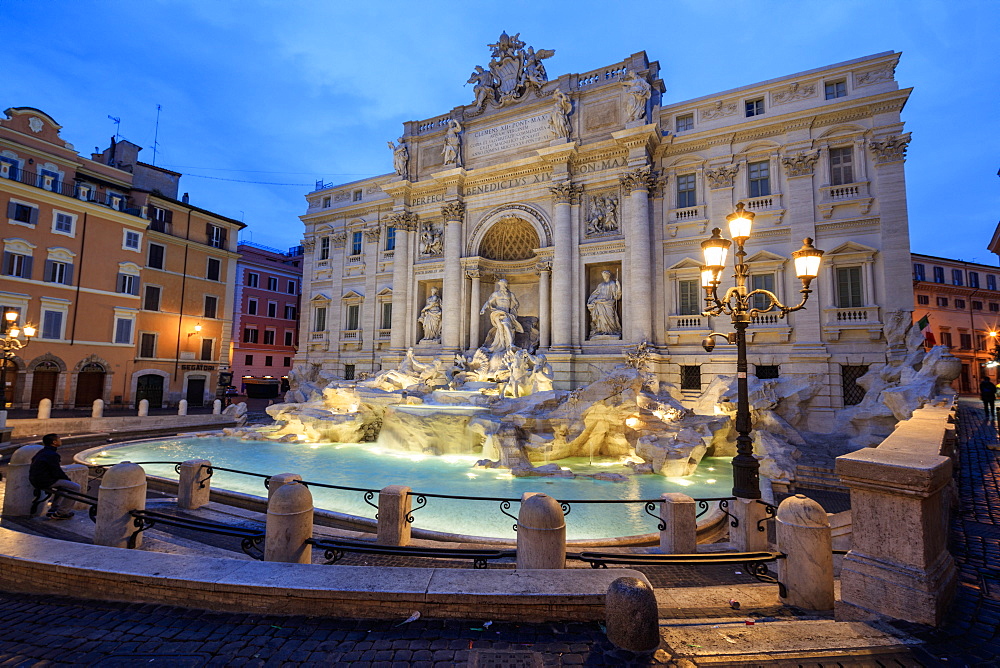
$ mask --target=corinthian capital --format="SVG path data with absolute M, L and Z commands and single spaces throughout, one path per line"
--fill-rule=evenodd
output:
M 620 180 L 626 196 L 634 190 L 642 190 L 651 191 L 656 185 L 656 177 L 652 172 L 650 166 L 646 165 L 632 170 L 620 176 Z
M 367 242 L 374 242 L 378 241 L 380 234 L 380 227 L 372 227 L 364 230 L 364 236 Z
M 417 229 L 418 217 L 416 213 L 400 212 L 387 217 L 387 223 L 398 230 L 405 231 L 413 231 Z
M 316 241 L 315 237 L 306 237 L 302 239 L 302 244 L 305 252 L 312 252 L 315 247 Z
M 577 203 L 581 193 L 581 189 L 568 180 L 560 184 L 552 185 L 549 189 L 553 195 L 556 203 Z
M 800 152 L 793 156 L 784 156 L 781 160 L 786 169 L 787 176 L 791 177 L 804 176 L 813 174 L 815 164 L 819 156 L 819 151 Z
M 890 136 L 880 140 L 871 140 L 868 145 L 875 157 L 876 164 L 895 162 L 904 160 L 908 144 L 911 139 L 911 132 L 906 134 Z
M 735 177 L 739 168 L 739 164 L 723 165 L 714 169 L 706 169 L 705 174 L 709 182 L 710 189 L 716 189 L 728 187 L 733 187 Z
M 456 201 L 452 202 L 449 202 L 442 206 L 441 211 L 445 221 L 455 221 L 462 222 L 464 218 L 465 206 L 463 202 Z

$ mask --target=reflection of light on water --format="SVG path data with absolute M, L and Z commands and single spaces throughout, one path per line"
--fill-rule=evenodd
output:
M 310 445 L 310 449 L 311 449 L 315 450 L 320 448 L 320 445 L 318 444 L 314 444 Z
M 710 484 L 714 484 L 718 481 L 715 479 L 708 479 L 707 478 L 706 483 Z
M 607 461 L 603 462 L 594 462 L 592 466 L 599 467 L 607 467 L 618 466 L 620 462 L 614 461 Z
M 674 484 L 685 487 L 695 484 L 694 482 L 685 478 L 677 477 L 666 477 L 666 481 L 667 480 Z
M 474 455 L 456 455 L 443 455 L 438 458 L 450 464 L 474 464 L 479 458 Z
M 473 479 L 477 478 L 478 476 L 477 474 L 470 472 L 469 472 L 465 474 L 468 478 Z
M 711 472 L 714 472 L 715 470 L 715 468 L 713 467 L 709 467 L 707 470 Z
M 560 470 L 568 471 L 572 470 L 568 467 L 560 467 Z
M 501 474 L 496 477 L 497 480 L 509 480 L 514 478 L 513 474 L 507 473 L 505 474 Z

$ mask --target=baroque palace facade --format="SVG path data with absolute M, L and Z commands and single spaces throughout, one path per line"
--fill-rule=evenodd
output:
M 410 347 L 419 359 L 443 358 L 477 349 L 492 332 L 486 304 L 504 278 L 516 299 L 517 346 L 545 353 L 559 388 L 579 387 L 623 359 L 623 350 L 647 341 L 651 370 L 693 398 L 719 374 L 735 374 L 735 346 L 720 346 L 706 353 L 700 341 L 712 331 L 731 332 L 729 317 L 703 317 L 704 293 L 700 286 L 701 244 L 740 202 L 757 215 L 747 249 L 752 287 L 771 289 L 786 303 L 797 304 L 799 285 L 789 258 L 808 236 L 826 253 L 807 308 L 779 320 L 773 312 L 759 316 L 748 331 L 750 370 L 762 378 L 805 376 L 816 389 L 809 420 L 813 429 L 829 428 L 838 410 L 860 400 L 855 378 L 890 352 L 882 330 L 888 313 L 913 309 L 903 161 L 909 139 L 899 116 L 911 90 L 900 89 L 893 75 L 900 53 L 887 52 L 687 101 L 668 102 L 657 64 L 641 52 L 605 68 L 548 80 L 543 61 L 553 54 L 503 34 L 493 46 L 489 65 L 473 71 L 474 101 L 435 118 L 405 123 L 402 136 L 391 145 L 395 173 L 337 186 L 324 185 L 309 195 L 305 222 L 302 335 L 296 361 L 346 378 L 395 366 Z M 733 284 L 728 269 L 722 287 Z

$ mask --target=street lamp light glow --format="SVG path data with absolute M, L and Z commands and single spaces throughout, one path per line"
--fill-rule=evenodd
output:
M 729 225 L 730 233 L 734 240 L 741 245 L 749 238 L 755 214 L 752 212 L 744 210 L 744 204 L 741 202 L 737 204 L 735 212 L 727 216 L 727 221 Z
M 720 228 L 713 228 L 711 238 L 701 243 L 702 248 L 705 260 L 705 265 L 716 272 L 720 271 L 725 267 L 727 254 L 729 249 L 732 244 L 732 241 L 722 238 Z
M 803 244 L 802 248 L 792 253 L 797 277 L 805 281 L 814 279 L 818 274 L 820 264 L 824 251 L 817 249 L 813 246 L 813 239 L 808 237 L 803 240 Z

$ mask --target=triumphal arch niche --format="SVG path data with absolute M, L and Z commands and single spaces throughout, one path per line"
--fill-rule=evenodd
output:
M 841 388 L 849 370 L 886 359 L 883 313 L 912 309 L 905 244 L 883 240 L 883 230 L 906 230 L 905 194 L 899 185 L 908 137 L 898 117 L 909 91 L 900 91 L 893 74 L 899 54 L 883 53 L 685 101 L 666 102 L 658 64 L 641 52 L 592 71 L 549 76 L 559 53 L 504 32 L 470 68 L 468 102 L 430 118 L 406 122 L 385 156 L 389 174 L 342 185 L 324 184 L 307 197 L 305 301 L 313 311 L 297 362 L 319 364 L 335 375 L 378 371 L 401 360 L 409 348 L 424 361 L 471 354 L 497 344 L 491 296 L 513 294 L 518 310 L 506 321 L 517 347 L 548 356 L 559 388 L 575 387 L 623 359 L 622 350 L 646 342 L 650 370 L 688 392 L 702 391 L 721 373 L 733 373 L 733 356 L 724 345 L 707 354 L 700 343 L 711 331 L 729 331 L 731 322 L 702 315 L 704 294 L 699 285 L 700 245 L 740 202 L 757 216 L 746 252 L 755 265 L 753 283 L 793 303 L 799 290 L 789 258 L 807 236 L 829 253 L 830 269 L 816 280 L 809 307 L 786 318 L 762 317 L 750 326 L 752 364 L 818 387 L 813 406 L 824 421 L 847 403 Z M 846 247 L 865 247 L 867 254 L 833 256 Z M 844 281 L 860 284 L 842 295 Z

